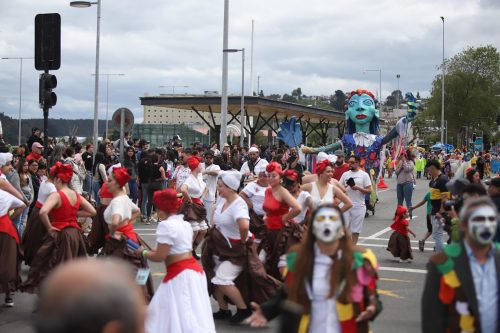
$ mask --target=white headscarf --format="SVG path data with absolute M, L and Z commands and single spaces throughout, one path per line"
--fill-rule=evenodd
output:
M 3 166 L 4 166 L 12 161 L 13 157 L 14 156 L 10 153 L 0 153 L 0 167 Z
M 223 171 L 219 173 L 219 177 L 226 186 L 227 186 L 235 191 L 237 191 L 240 185 L 241 180 L 242 176 L 240 172 L 235 170 L 231 170 L 229 171 Z

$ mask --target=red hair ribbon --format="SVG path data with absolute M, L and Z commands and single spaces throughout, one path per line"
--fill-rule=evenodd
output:
M 130 176 L 127 169 L 123 167 L 113 168 L 113 173 L 114 177 L 118 183 L 121 187 L 125 186 L 130 180 L 131 177 Z
M 200 160 L 196 156 L 192 156 L 187 159 L 188 168 L 189 167 L 191 171 L 195 170 L 199 165 L 200 164 Z
M 270 162 L 266 167 L 266 172 L 270 173 L 271 172 L 276 172 L 280 175 L 282 175 L 283 172 L 280 164 L 274 161 L 272 162 Z
M 330 161 L 326 159 L 321 161 L 316 164 L 316 172 L 318 175 L 322 174 L 326 167 L 330 165 Z
M 181 202 L 177 198 L 177 192 L 173 189 L 167 188 L 167 189 L 155 192 L 153 198 L 153 203 L 157 209 L 167 212 L 172 213 L 177 213 L 180 206 L 179 203 Z
M 284 177 L 294 182 L 297 182 L 299 178 L 299 176 L 296 170 L 292 169 L 289 169 L 284 172 Z
M 59 162 L 56 162 L 54 166 L 50 168 L 50 172 L 49 173 L 52 177 L 56 177 L 58 178 L 65 183 L 69 183 L 71 181 L 73 174 L 73 169 L 71 165 L 69 164 L 64 164 L 58 161 Z

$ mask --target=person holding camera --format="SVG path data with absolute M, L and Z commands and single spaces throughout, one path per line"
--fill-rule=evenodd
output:
M 348 160 L 349 170 L 342 175 L 339 182 L 345 187 L 347 195 L 351 201 L 353 206 L 348 210 L 344 214 L 349 223 L 349 227 L 352 234 L 352 240 L 354 245 L 356 245 L 363 226 L 366 210 L 365 195 L 371 193 L 371 183 L 370 176 L 365 171 L 361 170 L 360 165 L 361 160 L 359 156 L 350 156 Z

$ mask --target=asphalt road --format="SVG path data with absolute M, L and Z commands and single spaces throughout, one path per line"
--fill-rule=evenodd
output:
M 384 309 L 372 326 L 373 333 L 411 333 L 420 332 L 420 302 L 426 271 L 425 266 L 432 251 L 433 245 L 430 238 L 424 253 L 419 252 L 417 240 L 426 233 L 425 218 L 425 205 L 414 212 L 414 218 L 410 224 L 411 229 L 417 234 L 417 239 L 412 240 L 415 260 L 411 263 L 402 263 L 396 262 L 386 248 L 390 234 L 390 226 L 396 206 L 396 185 L 394 179 L 385 180 L 390 189 L 379 191 L 379 201 L 376 207 L 376 215 L 366 218 L 359 245 L 372 249 L 378 258 L 380 267 L 380 280 L 378 286 Z M 15 293 L 15 308 L 6 308 L 0 307 L 0 332 L 29 333 L 33 332 L 31 325 L 34 316 L 32 312 L 35 307 L 36 297 L 28 294 Z M 276 332 L 280 324 L 275 320 L 269 324 L 269 327 L 262 329 L 253 329 L 246 326 L 230 326 L 224 322 L 216 322 L 217 332 Z M 149 226 L 143 225 L 136 225 L 136 230 L 151 244 L 155 243 L 155 224 Z M 413 204 L 418 203 L 424 196 L 427 190 L 428 180 L 417 180 L 417 186 L 413 195 Z M 152 263 L 151 267 L 156 287 L 160 283 L 164 273 L 164 265 Z M 217 311 L 217 303 L 212 300 L 213 311 Z M 26 277 L 27 267 L 23 267 L 23 278 Z

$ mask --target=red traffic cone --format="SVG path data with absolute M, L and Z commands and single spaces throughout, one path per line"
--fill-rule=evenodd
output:
M 379 182 L 377 186 L 378 189 L 387 189 L 389 188 L 385 182 L 384 181 L 383 177 L 380 177 Z

